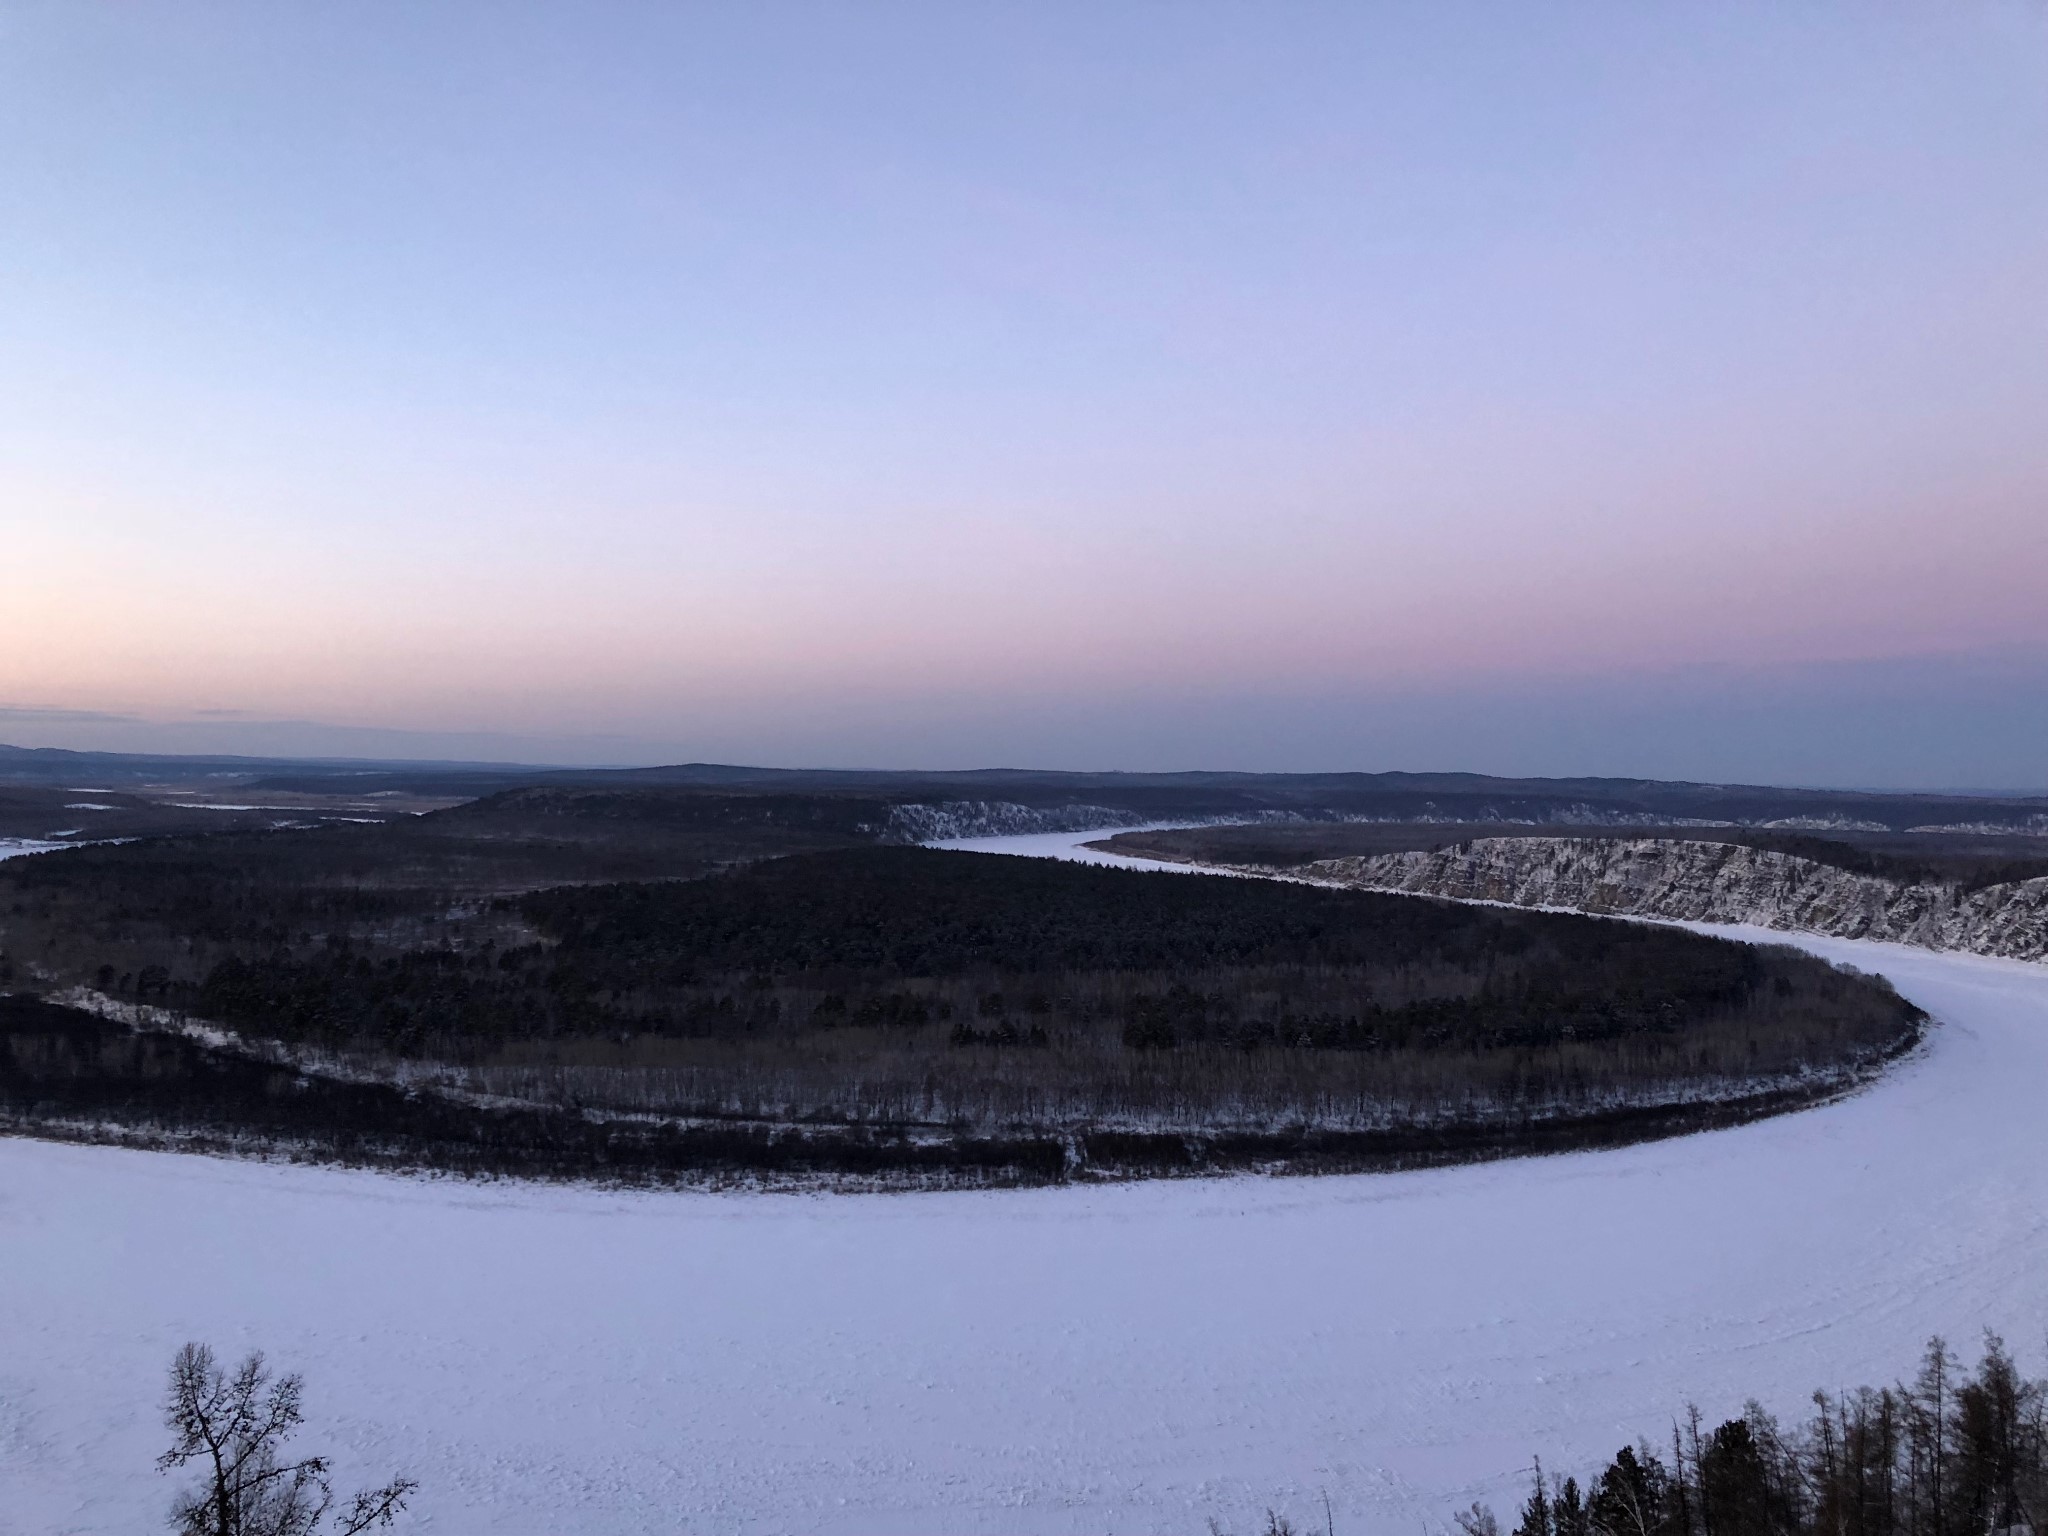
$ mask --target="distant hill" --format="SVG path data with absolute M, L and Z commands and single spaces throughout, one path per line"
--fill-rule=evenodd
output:
M 450 773 L 459 776 L 509 776 L 519 782 L 553 770 L 530 766 L 465 762 L 343 759 L 306 759 L 227 755 L 138 754 L 47 748 L 25 748 L 0 742 L 0 782 L 32 785 L 136 783 L 188 783 L 207 780 L 232 780 L 249 785 L 266 776 L 297 775 L 318 779 L 323 791 L 331 791 L 339 781 L 380 775 Z
M 625 769 L 565 769 L 503 764 L 154 756 L 0 747 L 0 784 L 45 785 L 214 783 L 254 792 L 388 794 L 467 799 L 520 790 L 854 796 L 895 808 L 898 832 L 917 837 L 1126 825 L 1169 820 L 1347 819 L 1477 824 L 1607 826 L 1738 826 L 1800 831 L 1957 831 L 2048 835 L 2048 797 L 1846 791 L 1611 778 L 1501 778 L 1469 773 L 1097 773 L 1003 768 L 917 771 L 768 768 L 700 763 Z

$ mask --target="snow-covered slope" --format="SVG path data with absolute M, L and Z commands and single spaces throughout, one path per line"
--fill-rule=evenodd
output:
M 1904 883 L 1858 874 L 1785 854 L 1722 843 L 1670 840 L 1487 838 L 1441 850 L 1328 860 L 1305 867 L 1303 875 L 1364 888 L 1700 922 L 1742 924 L 2034 960 L 2048 957 L 2048 877 L 1965 892 L 1949 885 Z
M 892 841 L 942 842 L 1157 825 L 1152 813 L 1127 806 L 1075 803 L 1035 806 L 1000 800 L 960 800 L 894 805 L 879 830 Z M 1636 828 L 1656 826 L 1712 828 L 1738 825 L 1728 820 L 1686 818 L 1617 810 L 1581 802 L 1552 804 L 1538 808 L 1463 805 L 1447 810 L 1425 800 L 1418 806 L 1383 815 L 1312 807 L 1229 811 L 1175 818 L 1174 826 L 1327 821 L 1349 823 L 1464 824 Z M 1739 823 L 1762 828 L 1811 831 L 1887 830 L 1883 823 L 1845 818 L 1805 816 Z
M 1796 1413 L 1813 1387 L 1889 1378 L 1936 1329 L 1968 1349 L 1981 1325 L 2004 1328 L 2033 1372 L 2048 1295 L 2048 966 L 1813 937 L 1805 947 L 1885 974 L 1941 1021 L 1924 1051 L 1863 1095 L 1777 1121 L 1623 1150 L 1378 1177 L 1168 1183 L 991 1194 L 844 1197 L 657 1195 L 465 1184 L 0 1139 L 0 1533 L 113 1536 L 157 1528 L 169 1487 L 152 1469 L 161 1371 L 185 1338 L 266 1350 L 307 1375 L 314 1441 L 334 1447 L 343 1483 L 404 1469 L 423 1479 L 416 1529 L 438 1536 L 602 1536 L 639 1532 L 1198 1533 L 1210 1514 L 1244 1532 L 1268 1503 L 1318 1529 L 1326 1489 L 1342 1536 L 1406 1533 L 1479 1495 L 1506 1507 L 1531 1456 L 1578 1471 L 1695 1397 L 1711 1419 L 1752 1395 Z M 1081 836 L 982 845 L 1072 855 Z
M 81 845 L 64 842 L 41 840 L 0 838 L 0 860 Z
M 885 832 L 890 839 L 906 842 L 928 842 L 941 839 L 1081 831 L 1131 827 L 1146 818 L 1119 808 L 1085 804 L 1033 807 L 1006 801 L 950 801 L 895 805 L 889 811 Z
M 1261 823 L 1296 823 L 1321 818 L 1290 810 L 1246 811 L 1180 818 L 1161 824 L 1147 812 L 1130 808 L 1083 803 L 1029 806 L 1013 802 L 975 800 L 893 805 L 881 830 L 886 840 L 948 846 L 965 841 L 1074 832 L 1147 827 Z

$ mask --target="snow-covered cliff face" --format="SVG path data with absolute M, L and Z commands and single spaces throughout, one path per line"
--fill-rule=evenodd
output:
M 1037 807 L 1002 801 L 951 801 L 894 805 L 879 830 L 884 841 L 931 842 L 953 839 L 1131 828 L 1153 824 L 1160 819 L 1155 811 L 1084 803 Z M 1263 823 L 1291 824 L 1309 821 L 1353 819 L 1285 810 L 1173 816 L 1173 826 Z
M 989 801 L 956 801 L 892 806 L 882 832 L 885 840 L 917 843 L 959 838 L 1093 830 L 1137 826 L 1147 820 L 1143 815 L 1122 809 L 1094 805 L 1074 804 L 1051 807 L 1031 807 L 1011 802 Z
M 1904 883 L 1856 874 L 1785 854 L 1720 843 L 1672 840 L 1489 838 L 1442 850 L 1323 860 L 1300 873 L 1348 886 L 1615 914 L 1752 925 L 2033 960 L 2048 959 L 2048 877 L 1963 892 L 1949 885 Z
M 1123 828 L 1168 822 L 1176 826 L 1333 823 L 1596 828 L 1745 828 L 1805 832 L 1888 831 L 1886 823 L 1835 816 L 1795 816 L 1764 820 L 1676 818 L 1658 813 L 1619 810 L 1583 802 L 1517 800 L 1443 807 L 1428 799 L 1398 811 L 1374 813 L 1317 806 L 1199 810 L 1078 803 L 1032 806 L 1000 800 L 953 800 L 892 806 L 884 822 L 869 829 L 888 841 L 911 842 Z M 2017 822 L 1920 829 L 2048 836 L 2048 814 Z

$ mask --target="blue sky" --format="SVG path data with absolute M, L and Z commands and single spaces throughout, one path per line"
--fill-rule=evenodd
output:
M 425 755 L 1136 767 L 1473 768 L 1865 783 L 2048 784 L 2048 42 L 2048 13 L 2036 5 L 1621 5 L 11 6 L 0 21 L 0 707 L 0 739 L 80 745 L 409 744 Z

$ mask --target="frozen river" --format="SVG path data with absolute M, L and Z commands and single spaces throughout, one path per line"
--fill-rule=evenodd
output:
M 459 1183 L 0 1139 L 0 1533 L 125 1535 L 158 1528 L 170 1488 L 150 1467 L 163 1442 L 155 1407 L 170 1353 L 189 1337 L 234 1353 L 256 1345 L 307 1375 L 314 1436 L 335 1448 L 343 1483 L 405 1470 L 423 1482 L 412 1528 L 442 1536 L 571 1536 L 634 1532 L 1203 1532 L 1208 1517 L 1245 1532 L 1268 1504 L 1319 1524 L 1326 1489 L 1341 1533 L 1412 1532 L 1478 1495 L 1508 1506 L 1531 1455 L 1579 1471 L 1641 1432 L 1656 1436 L 1689 1396 L 1713 1419 L 1752 1395 L 1796 1413 L 1810 1390 L 1904 1374 L 1930 1331 L 1973 1351 L 1980 1327 L 2000 1327 L 2037 1372 L 2048 1293 L 2048 966 L 1814 938 L 1807 949 L 1884 973 L 1939 1021 L 1928 1046 L 1864 1095 L 1782 1119 L 1635 1148 L 1405 1174 L 1306 1180 L 1242 1179 L 996 1193 L 842 1197 L 655 1195 Z M 1059 854 L 1085 837 L 977 844 Z

